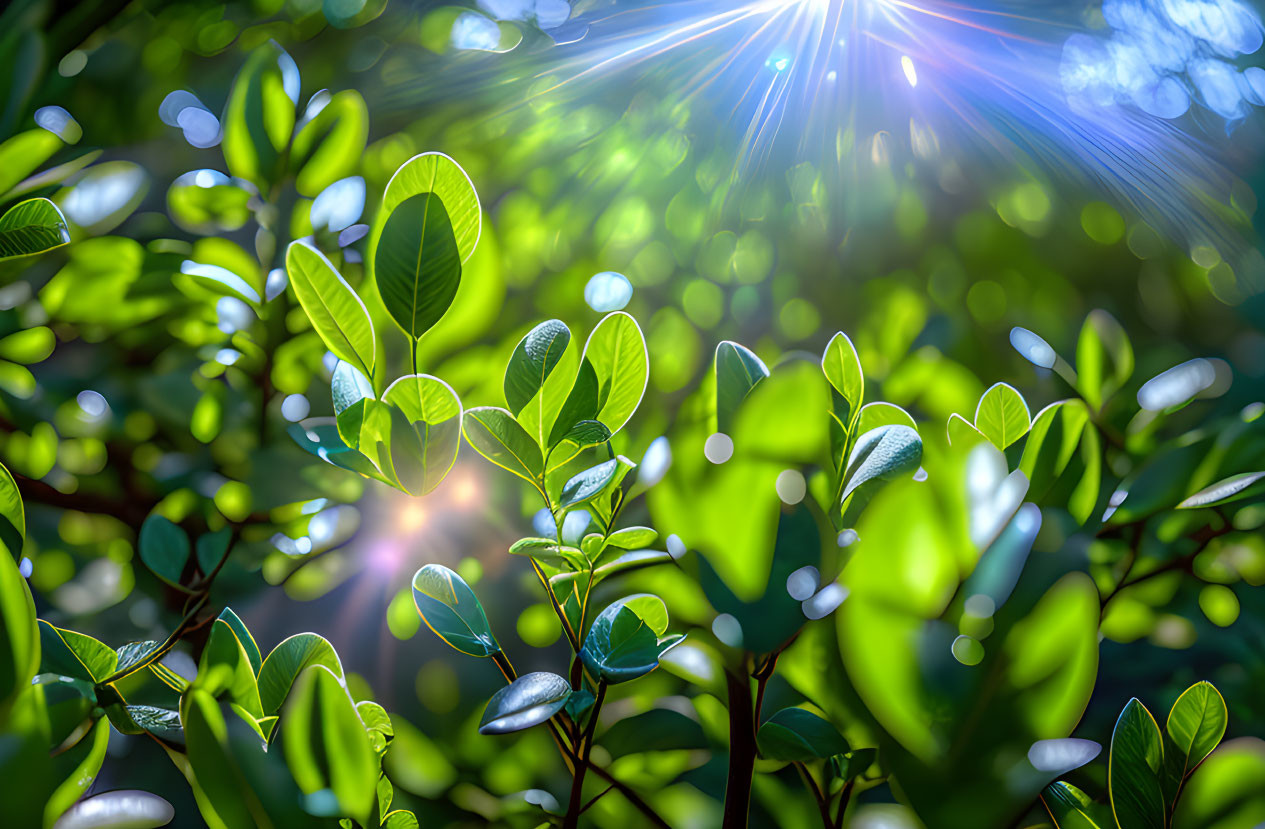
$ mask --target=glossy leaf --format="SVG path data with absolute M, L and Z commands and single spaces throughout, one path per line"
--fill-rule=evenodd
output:
M 212 625 L 211 632 L 200 659 L 198 674 L 194 684 L 217 698 L 225 697 L 246 711 L 257 720 L 276 711 L 263 709 L 260 694 L 260 687 L 249 656 L 232 625 L 223 619 L 217 619 Z
M 548 320 L 536 326 L 520 341 L 511 355 L 506 371 L 503 386 L 509 410 L 516 416 L 536 397 L 538 407 L 544 407 L 544 395 L 540 393 L 546 381 L 557 366 L 570 342 L 571 335 L 568 327 L 559 320 Z M 543 422 L 543 415 L 537 412 L 537 422 Z
M 847 404 L 845 409 L 836 413 L 844 427 L 850 430 L 863 404 L 864 390 L 864 377 L 859 358 L 851 339 L 842 332 L 837 332 L 831 339 L 823 353 L 822 368 L 829 383 Z
M 582 570 L 587 569 L 589 565 L 584 553 L 578 548 L 566 545 L 558 545 L 557 540 L 542 538 L 525 538 L 513 543 L 508 552 L 515 555 L 524 555 L 559 569 Z
M 580 504 L 600 494 L 611 482 L 619 466 L 618 459 L 612 459 L 580 472 L 564 483 L 560 496 L 559 507 L 566 508 Z
M 883 481 L 916 470 L 922 458 L 922 442 L 916 431 L 905 425 L 887 425 L 861 434 L 849 459 L 845 475 L 846 484 L 842 496 L 844 500 L 864 485 L 873 481 Z
M 20 559 L 25 540 L 26 530 L 25 510 L 19 489 L 12 475 L 6 467 L 0 464 L 0 541 L 15 560 Z
M 627 755 L 651 751 L 667 751 L 696 750 L 708 748 L 707 738 L 699 722 L 675 710 L 664 708 L 653 709 L 616 721 L 599 739 L 600 744 L 615 758 Z
M 437 323 L 454 301 L 461 280 L 461 262 L 452 223 L 441 199 L 434 193 L 428 192 L 413 196 L 396 205 L 386 218 L 380 239 L 374 253 L 374 268 L 379 292 L 388 313 L 409 337 L 416 340 Z
M 562 677 L 548 672 L 531 672 L 518 677 L 512 683 L 496 692 L 489 701 L 480 722 L 479 733 L 487 735 L 502 734 L 522 730 L 543 723 L 562 710 L 572 692 L 571 685 Z
M 494 464 L 534 483 L 542 479 L 544 462 L 540 447 L 507 410 L 491 407 L 480 407 L 465 411 L 463 418 L 463 431 L 467 440 L 476 451 Z
M 10 555 L 0 555 L 0 719 L 7 720 L 10 707 L 29 687 L 32 679 L 41 668 L 41 644 L 45 623 L 37 623 L 33 598 L 29 587 L 20 572 L 17 562 Z
M 657 540 L 659 534 L 654 530 L 647 527 L 628 527 L 616 531 L 610 535 L 607 541 L 611 546 L 629 550 L 637 550 L 646 548 Z
M 1059 493 L 1071 514 L 1083 525 L 1092 515 L 1098 500 L 1102 476 L 1101 469 L 1102 461 L 1099 435 L 1091 420 L 1089 409 L 1083 401 L 1073 399 L 1055 402 L 1041 410 L 1034 419 L 1018 467 L 1030 480 L 1030 498 L 1043 499 L 1053 492 Z
M 74 631 L 57 628 L 42 620 L 38 620 L 40 644 L 40 673 L 53 673 L 78 679 L 94 684 L 104 681 L 115 671 L 118 658 L 116 652 L 92 637 Z
M 287 250 L 286 270 L 295 293 L 317 332 L 329 350 L 342 360 L 352 364 L 367 376 L 372 376 L 376 357 L 376 344 L 372 322 L 363 302 L 323 254 L 303 241 L 294 241 Z
M 997 383 L 986 391 L 980 400 L 975 413 L 974 424 L 997 448 L 1004 450 L 1027 433 L 1031 424 L 1030 412 L 1021 394 L 1006 383 Z
M 1165 726 L 1163 787 L 1166 802 L 1171 809 L 1184 780 L 1217 746 L 1226 732 L 1228 717 L 1226 704 L 1220 693 L 1210 682 L 1202 681 L 1193 685 L 1181 694 L 1171 709 Z
M 0 261 L 25 256 L 43 253 L 69 243 L 70 236 L 64 216 L 53 202 L 43 197 L 24 201 L 10 208 L 0 216 Z
M 807 710 L 800 708 L 785 708 L 775 713 L 759 727 L 757 740 L 761 754 L 767 758 L 789 762 L 807 762 L 846 753 L 851 749 L 848 743 L 830 722 Z
M 1160 730 L 1148 710 L 1136 699 L 1130 699 L 1117 721 L 1113 732 L 1109 757 L 1108 784 L 1112 808 L 1117 821 L 1122 829 L 1164 829 L 1166 822 L 1166 812 L 1160 779 L 1164 760 Z
M 474 593 L 461 577 L 446 567 L 436 564 L 428 564 L 416 572 L 412 584 L 414 601 L 422 619 L 433 632 L 458 651 L 478 657 L 492 656 L 500 651 L 482 607 Z
M 1257 497 L 1265 493 L 1265 471 L 1237 474 L 1211 485 L 1188 497 L 1178 504 L 1178 509 L 1189 509 L 1213 507 L 1228 503 Z
M 658 638 L 666 628 L 667 616 L 662 600 L 652 596 L 643 596 L 618 600 L 607 607 L 594 621 L 584 641 L 580 655 L 587 668 L 609 683 L 616 683 L 631 680 L 650 672 L 658 665 L 659 657 L 684 638 L 680 636 Z

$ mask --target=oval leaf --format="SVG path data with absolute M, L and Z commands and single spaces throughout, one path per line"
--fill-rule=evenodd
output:
M 758 383 L 769 376 L 769 370 L 758 356 L 743 346 L 731 341 L 724 341 L 717 346 L 715 354 L 716 398 L 716 431 L 729 435 L 741 403 Z
M 548 672 L 534 672 L 520 676 L 509 685 L 497 691 L 489 701 L 479 727 L 479 732 L 484 735 L 501 734 L 522 730 L 547 721 L 564 707 L 572 691 L 569 682 L 562 677 Z
M 463 419 L 463 431 L 467 440 L 473 448 L 491 462 L 535 484 L 542 478 L 544 461 L 540 448 L 508 410 L 492 407 L 478 407 L 465 412 Z
M 379 242 L 374 252 L 375 277 L 385 308 L 402 330 L 415 340 L 435 325 L 453 303 L 461 279 L 461 263 L 452 224 L 442 200 L 435 193 L 425 192 L 411 197 L 401 202 L 387 215 Z
M 442 639 L 457 650 L 473 656 L 488 657 L 499 652 L 500 648 L 493 635 L 482 607 L 474 593 L 460 576 L 448 568 L 437 564 L 428 564 L 416 572 L 412 584 L 414 602 L 423 621 Z
M 509 410 L 517 416 L 540 391 L 548 378 L 563 356 L 571 337 L 569 328 L 559 320 L 548 320 L 538 325 L 520 340 L 510 358 L 504 378 L 503 387 Z M 537 397 L 542 408 L 544 396 Z M 538 422 L 543 420 L 542 416 L 537 414 Z
M 981 397 L 974 418 L 974 426 L 998 448 L 1004 450 L 1028 432 L 1031 424 L 1030 412 L 1021 394 L 1006 383 L 997 383 L 988 389 Z
M 615 312 L 605 317 L 592 332 L 586 344 L 583 359 L 590 363 L 596 377 L 598 394 L 596 419 L 607 426 L 612 434 L 617 433 L 637 409 L 647 385 L 649 373 L 649 364 L 645 341 L 639 326 L 631 316 L 623 312 Z
M 1119 825 L 1131 829 L 1164 829 L 1166 817 L 1165 805 L 1160 782 L 1163 754 L 1160 731 L 1149 711 L 1135 698 L 1128 702 L 1119 717 L 1113 731 L 1109 757 L 1108 786 L 1113 812 Z
M 383 394 L 384 401 L 393 406 L 389 447 L 392 465 L 396 478 L 405 490 L 414 495 L 423 495 L 435 489 L 443 480 L 454 465 L 460 443 L 462 412 L 460 401 L 451 387 L 439 379 L 428 375 L 410 375 L 396 379 Z

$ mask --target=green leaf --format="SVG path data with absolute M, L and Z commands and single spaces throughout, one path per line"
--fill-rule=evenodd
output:
M 619 600 L 610 605 L 596 618 L 585 639 L 580 655 L 588 669 L 610 683 L 623 682 L 640 677 L 657 667 L 660 656 L 682 640 L 682 636 L 658 638 L 666 630 L 667 612 L 662 599 L 644 594 Z
M 353 174 L 360 164 L 368 135 L 368 112 L 363 97 L 353 89 L 334 93 L 317 115 L 298 128 L 290 150 L 290 168 L 298 170 L 294 186 L 301 195 L 313 198 L 334 182 Z
M 234 81 L 224 111 L 222 149 L 230 174 L 254 183 L 266 195 L 281 175 L 280 162 L 283 150 L 289 142 L 295 122 L 295 104 L 298 93 L 298 71 L 292 58 L 273 40 L 253 51 Z
M 1077 347 L 1076 370 L 1078 374 L 1078 390 L 1092 409 L 1099 410 L 1107 399 L 1122 387 L 1132 374 L 1134 366 L 1134 355 L 1129 339 L 1117 320 L 1104 310 L 1094 309 L 1087 317 L 1080 334 Z
M 1031 424 L 1030 412 L 1021 394 L 1007 383 L 997 383 L 988 389 L 980 398 L 974 418 L 974 425 L 999 449 L 1004 450 L 1028 432 Z
M 366 728 L 370 730 L 377 731 L 387 737 L 394 736 L 394 730 L 388 714 L 380 704 L 367 700 L 356 703 L 356 710 Z
M 1178 509 L 1189 509 L 1213 507 L 1228 503 L 1257 497 L 1265 493 L 1265 471 L 1238 474 L 1221 480 L 1191 495 L 1178 504 Z
M 420 824 L 413 812 L 406 810 L 396 810 L 387 814 L 382 823 L 382 829 L 418 829 Z
M 433 632 L 458 651 L 478 657 L 489 657 L 501 651 L 493 635 L 482 607 L 474 593 L 463 579 L 449 568 L 436 564 L 428 564 L 416 572 L 412 584 L 414 600 L 421 618 Z
M 198 564 L 204 575 L 208 575 L 214 571 L 229 553 L 229 547 L 232 537 L 232 531 L 230 527 L 225 527 L 220 530 L 199 536 L 195 545 Z
M 639 326 L 633 318 L 624 312 L 615 312 L 605 316 L 591 334 L 586 344 L 583 359 L 591 363 L 597 380 L 598 398 L 598 410 L 595 419 L 605 424 L 613 434 L 618 432 L 636 410 L 642 398 L 648 381 L 649 365 L 645 342 Z
M 328 788 L 338 800 L 338 814 L 351 816 L 365 826 L 375 806 L 379 773 L 377 758 L 371 747 L 368 735 L 339 676 L 320 664 L 304 668 L 296 680 L 281 721 L 281 732 L 286 761 L 300 789 L 308 796 Z
M 14 703 L 29 687 L 41 664 L 41 641 L 43 624 L 37 623 L 33 598 L 29 587 L 20 572 L 17 562 L 10 555 L 0 555 L 0 721 L 8 722 L 9 711 Z
M 442 202 L 450 219 L 461 262 L 465 263 L 473 253 L 478 241 L 481 229 L 481 209 L 476 191 L 467 174 L 452 158 L 437 152 L 428 152 L 413 157 L 398 168 L 385 189 L 379 215 L 385 219 L 402 203 L 408 199 L 424 193 L 434 193 Z M 379 240 L 376 234 L 371 242 L 367 261 L 372 262 Z M 381 219 L 377 228 L 377 234 L 381 233 Z
M 371 319 L 361 299 L 322 253 L 302 241 L 294 241 L 287 250 L 286 267 L 290 282 L 304 310 L 326 346 L 334 355 L 358 368 L 367 376 L 372 376 L 376 357 L 376 343 Z
M 1228 720 L 1227 706 L 1220 693 L 1210 682 L 1202 681 L 1193 685 L 1181 694 L 1170 711 L 1165 727 L 1163 788 L 1165 800 L 1171 811 L 1183 782 L 1200 763 L 1217 747 L 1225 733 Z
M 403 488 L 412 495 L 424 495 L 435 489 L 444 479 L 454 464 L 460 444 L 462 417 L 461 403 L 450 386 L 440 379 L 427 375 L 408 375 L 393 382 L 383 394 L 383 400 L 392 406 L 389 448 L 393 472 Z
M 88 735 L 67 752 L 66 760 L 73 762 L 69 772 L 62 776 L 62 781 L 48 799 L 44 807 L 44 824 L 51 827 L 93 784 L 103 764 L 109 739 L 110 725 L 108 720 L 103 718 L 96 721 Z M 60 765 L 71 765 L 63 761 Z
M 841 499 L 846 501 L 849 496 L 868 483 L 885 481 L 917 469 L 922 457 L 922 442 L 915 430 L 904 425 L 887 425 L 862 433 L 858 439 L 849 459 L 843 478 L 847 481 Z
M 43 620 L 38 620 L 40 639 L 40 673 L 53 673 L 82 680 L 92 684 L 102 682 L 116 670 L 118 656 L 115 651 L 94 638 L 74 631 L 56 628 Z
M 316 418 L 288 426 L 287 432 L 296 443 L 305 451 L 337 467 L 383 481 L 382 475 L 370 460 L 354 448 L 345 443 L 333 418 Z
M 166 741 L 180 744 L 184 744 L 184 734 L 178 711 L 147 705 L 127 705 L 126 710 L 128 717 L 142 732 L 149 733 Z
M 778 711 L 760 726 L 757 736 L 757 741 L 761 754 L 767 758 L 789 762 L 806 762 L 821 758 L 827 758 L 850 751 L 850 746 L 829 721 L 805 709 L 792 707 Z
M 492 407 L 479 407 L 465 411 L 463 418 L 463 431 L 467 440 L 476 451 L 494 464 L 537 485 L 543 475 L 543 455 L 535 440 L 528 434 L 508 410 Z
M 709 745 L 701 725 L 695 720 L 675 710 L 664 708 L 653 709 L 616 721 L 599 739 L 600 744 L 615 758 L 648 751 L 705 750 Z
M 510 547 L 509 553 L 516 555 L 525 555 L 559 569 L 567 569 L 579 571 L 588 569 L 589 563 L 584 554 L 577 548 L 565 545 L 559 546 L 556 540 L 532 537 L 519 540 Z
M 658 538 L 658 533 L 652 528 L 637 526 L 620 529 L 610 535 L 606 542 L 612 546 L 628 550 L 638 550 L 646 548 Z
M 716 399 L 716 431 L 729 435 L 741 403 L 758 383 L 769 376 L 769 370 L 755 354 L 745 347 L 731 341 L 723 341 L 717 347 L 715 353 Z
M 163 581 L 173 585 L 179 585 L 181 577 L 191 552 L 191 545 L 185 531 L 160 514 L 154 513 L 147 517 L 142 525 L 139 536 L 140 557 L 149 569 Z
M 1166 822 L 1166 810 L 1159 776 L 1164 762 L 1160 731 L 1149 711 L 1135 698 L 1128 702 L 1119 717 L 1113 731 L 1109 757 L 1108 786 L 1113 812 L 1121 829 L 1164 829 Z
M 114 674 L 119 674 L 124 672 L 131 673 L 144 667 L 160 656 L 159 652 L 163 643 L 155 640 L 145 640 L 147 641 L 132 642 L 120 647 L 116 651 L 117 660 Z
M 580 472 L 564 483 L 560 496 L 559 507 L 568 508 L 583 503 L 601 493 L 612 480 L 619 466 L 618 459 L 612 459 Z
M 844 780 L 851 780 L 863 775 L 866 770 L 873 765 L 877 758 L 878 752 L 877 748 L 863 748 L 849 751 L 831 758 L 829 764 L 830 772 L 834 777 Z
M 57 136 L 41 127 L 19 133 L 0 143 L 0 195 L 6 194 L 28 175 L 50 158 L 66 144 Z
M 629 571 L 668 563 L 674 560 L 670 553 L 652 550 L 639 550 L 628 552 L 602 564 L 593 571 L 594 585 L 608 577 Z M 550 582 L 555 588 L 576 580 L 582 574 L 576 573 L 564 573 L 550 577 Z
M 557 445 L 581 423 L 594 422 L 600 408 L 598 400 L 599 390 L 596 372 L 591 362 L 586 359 L 580 363 L 574 382 L 560 404 L 546 443 L 551 448 Z M 551 402 L 549 392 L 555 388 L 556 374 L 545 386 L 545 390 L 542 394 L 542 408 L 547 419 Z M 524 415 L 532 414 L 532 406 L 525 410 Z
M 217 619 L 213 624 L 206 646 L 202 653 L 194 685 L 218 698 L 225 696 L 257 720 L 275 713 L 275 709 L 265 711 L 261 701 L 260 688 L 249 655 L 233 627 L 223 619 Z
M 374 267 L 378 288 L 386 310 L 405 333 L 415 341 L 435 325 L 453 303 L 461 280 L 461 263 L 453 227 L 443 203 L 436 194 L 429 192 L 410 197 L 399 204 L 387 215 L 379 242 L 374 253 Z
M 543 723 L 562 710 L 573 690 L 567 680 L 555 674 L 544 672 L 532 672 L 520 676 L 507 686 L 497 691 L 489 701 L 480 723 L 479 732 L 485 735 L 503 734 L 522 730 Z
M 570 342 L 571 336 L 570 329 L 557 319 L 543 322 L 534 328 L 518 343 L 509 360 L 503 383 L 504 392 L 509 410 L 516 416 L 536 397 L 541 412 L 537 412 L 537 422 L 543 422 L 544 395 L 540 393 L 546 381 L 557 366 Z
M 254 675 L 258 676 L 262 666 L 262 659 L 260 650 L 254 638 L 244 623 L 231 608 L 225 607 L 218 616 L 218 620 L 225 622 L 232 630 L 243 648 Z
M 385 822 L 390 809 L 391 804 L 394 798 L 394 789 L 392 784 L 387 776 L 384 774 L 378 779 L 377 788 L 378 814 L 380 823 Z
M 864 378 L 858 355 L 850 338 L 842 332 L 837 332 L 829 342 L 822 356 L 822 369 L 830 384 L 846 403 L 846 407 L 835 412 L 843 426 L 851 431 L 852 425 L 862 406 L 864 394 Z
M 319 665 L 329 669 L 334 676 L 342 678 L 343 670 L 337 652 L 327 640 L 315 633 L 301 633 L 290 637 L 278 644 L 263 662 L 259 672 L 258 683 L 260 696 L 265 715 L 276 715 L 289 694 L 297 676 L 307 667 Z
M 1041 800 L 1058 829 L 1113 829 L 1116 824 L 1109 810 L 1102 806 L 1093 802 L 1085 793 L 1068 783 L 1059 781 L 1046 786 L 1041 795 Z
M 946 432 L 950 445 L 956 448 L 968 448 L 981 441 L 988 440 L 975 425 L 957 413 L 952 413 L 947 421 Z
M 916 423 L 910 414 L 898 406 L 885 402 L 875 402 L 863 405 L 857 416 L 857 421 L 854 431 L 856 435 L 862 435 L 877 428 L 888 425 L 902 425 L 916 430 Z
M 548 456 L 549 464 L 547 472 L 551 472 L 571 461 L 584 449 L 600 445 L 609 441 L 612 435 L 608 427 L 599 421 L 593 420 L 583 420 L 574 424 L 564 435 L 554 451 Z
M 25 256 L 43 253 L 69 243 L 70 237 L 65 218 L 53 202 L 45 198 L 34 198 L 19 203 L 0 215 L 0 261 Z
M 1092 423 L 1089 409 L 1082 400 L 1072 399 L 1053 403 L 1041 410 L 1034 419 L 1018 467 L 1030 480 L 1029 498 L 1044 503 L 1049 494 L 1057 492 L 1073 516 L 1083 525 L 1093 513 L 1098 499 L 1101 480 L 1101 452 L 1099 435 Z
M 26 527 L 24 505 L 16 482 L 8 469 L 0 464 L 0 541 L 7 549 L 15 561 L 20 559 L 24 544 Z

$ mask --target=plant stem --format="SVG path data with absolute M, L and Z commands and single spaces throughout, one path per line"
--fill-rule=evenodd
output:
M 834 829 L 829 812 L 828 803 L 816 781 L 805 764 L 801 762 L 794 762 L 793 764 L 800 775 L 806 787 L 812 795 L 817 806 L 821 817 L 824 829 Z
M 842 791 L 840 797 L 837 807 L 833 825 L 834 829 L 841 829 L 843 824 L 843 820 L 853 789 L 855 782 L 855 778 L 847 782 Z
M 748 675 L 745 668 L 735 671 L 726 670 L 730 733 L 730 756 L 722 825 L 724 829 L 744 829 L 748 825 L 752 780 L 757 749 L 755 737 L 755 714 Z
M 582 810 L 582 792 L 585 773 L 590 764 L 589 758 L 599 713 L 606 693 L 607 683 L 603 680 L 599 680 L 595 700 L 590 714 L 590 718 L 579 747 L 579 757 L 574 776 L 569 805 L 563 829 L 575 829 L 578 825 L 579 816 Z

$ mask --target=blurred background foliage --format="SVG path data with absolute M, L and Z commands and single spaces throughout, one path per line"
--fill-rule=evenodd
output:
M 562 767 L 539 728 L 511 741 L 477 736 L 476 721 L 501 678 L 420 631 L 408 581 L 422 563 L 445 563 L 476 587 L 496 631 L 517 631 L 522 671 L 565 653 L 558 620 L 533 591 L 533 574 L 504 551 L 529 528 L 537 507 L 463 445 L 454 471 L 432 496 L 413 499 L 310 458 L 286 434 L 287 423 L 330 414 L 330 360 L 292 297 L 256 316 L 290 237 L 337 235 L 343 272 L 390 335 L 385 309 L 362 272 L 363 234 L 345 230 L 371 220 L 391 173 L 417 152 L 443 151 L 466 169 L 482 200 L 483 232 L 451 311 L 419 344 L 418 367 L 449 382 L 466 407 L 501 404 L 502 370 L 518 340 L 537 321 L 556 316 L 582 336 L 602 317 L 584 295 L 591 276 L 609 270 L 626 276 L 651 359 L 647 397 L 614 446 L 635 459 L 660 435 L 692 434 L 720 340 L 744 342 L 770 365 L 803 351 L 818 354 L 836 330 L 849 332 L 874 395 L 912 412 L 932 453 L 951 414 L 971 415 L 983 391 L 999 380 L 1020 388 L 1034 413 L 1067 391 L 1006 345 L 1012 326 L 1028 327 L 1070 356 L 1091 309 L 1106 309 L 1129 334 L 1135 366 L 1125 399 L 1143 380 L 1195 356 L 1223 360 L 1234 377 L 1215 397 L 1169 417 L 1182 429 L 1240 420 L 1243 434 L 1210 442 L 1248 471 L 1265 453 L 1253 405 L 1265 386 L 1265 299 L 1251 291 L 1253 258 L 1164 233 L 1106 194 L 1058 179 L 1022 158 L 998 166 L 912 136 L 850 136 L 866 149 L 856 174 L 782 147 L 747 165 L 722 103 L 677 94 L 670 71 L 640 70 L 613 78 L 600 96 L 556 84 L 569 37 L 540 17 L 495 24 L 494 48 L 460 48 L 455 29 L 476 4 L 267 0 L 234 3 L 14 0 L 0 15 L 0 188 L 5 208 L 27 194 L 49 196 L 65 213 L 72 243 L 36 260 L 0 261 L 0 454 L 26 499 L 28 530 L 22 554 L 40 617 L 113 643 L 163 637 L 179 617 L 180 597 L 139 562 L 138 527 L 155 510 L 195 532 L 239 525 L 242 539 L 214 587 L 213 603 L 233 606 L 262 643 L 315 629 L 339 648 L 352 691 L 391 710 L 396 739 L 384 762 L 399 798 L 432 825 L 472 825 L 535 808 L 529 790 L 561 791 Z M 1258 690 L 1265 679 L 1265 549 L 1258 506 L 1236 535 L 1216 540 L 1194 562 L 1194 580 L 1175 571 L 1115 600 L 1088 641 L 1086 699 L 1027 700 L 1060 727 L 1104 743 L 1125 700 L 1138 695 L 1163 710 L 1194 680 L 1211 679 L 1227 698 L 1233 750 L 1216 761 L 1265 791 L 1265 704 Z M 303 102 L 328 89 L 328 122 L 347 136 L 322 174 L 288 189 L 231 177 L 220 116 L 247 55 L 272 40 L 292 55 Z M 852 672 L 882 655 L 897 622 L 864 609 L 884 604 L 857 585 L 843 608 L 860 651 L 842 682 L 832 627 L 809 627 L 768 694 L 780 708 L 818 689 L 855 745 L 910 727 Z M 1050 620 L 1031 650 L 1071 648 L 1058 626 L 1106 596 L 1128 545 L 1047 517 L 1013 603 Z M 628 753 L 603 746 L 628 784 L 649 791 L 673 826 L 714 825 L 724 784 L 723 764 L 700 748 Z M 989 706 L 966 714 L 983 732 L 947 762 L 906 739 L 910 779 L 939 780 L 956 761 L 958 792 L 867 790 L 863 802 L 988 799 L 993 738 L 1022 713 Z M 161 790 L 181 814 L 197 814 L 180 776 L 153 742 L 112 733 L 98 787 Z M 1223 202 L 1228 221 L 1250 236 L 1265 175 L 1261 118 L 1251 115 L 1214 148 L 1240 175 Z M 793 773 L 758 777 L 753 825 L 814 825 L 816 818 Z M 693 582 L 668 571 L 634 577 L 631 586 L 655 590 L 709 648 L 714 610 Z M 607 706 L 612 718 L 702 697 L 694 684 L 659 670 Z M 858 533 L 900 533 L 905 513 L 933 514 L 945 504 L 905 505 L 889 493 Z M 331 183 L 363 176 L 349 221 L 318 215 L 312 200 Z M 692 494 L 685 488 L 637 510 L 666 535 L 688 520 Z M 976 693 L 965 686 L 900 691 L 942 716 Z M 1181 477 L 1203 450 L 1141 474 L 1122 453 L 1109 478 Z M 397 376 L 410 364 L 404 341 L 382 335 L 378 354 Z M 707 745 L 723 744 L 723 712 L 696 703 Z M 926 561 L 909 564 L 910 589 L 938 593 Z M 603 826 L 632 819 L 613 798 L 601 801 Z M 1160 559 L 1169 534 L 1146 538 Z M 45 107 L 62 107 L 72 120 L 50 120 Z

